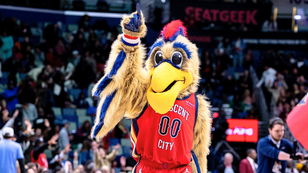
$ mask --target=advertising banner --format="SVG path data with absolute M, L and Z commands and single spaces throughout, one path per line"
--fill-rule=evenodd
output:
M 229 142 L 257 142 L 258 140 L 258 120 L 254 120 L 236 119 L 227 119 L 228 124 L 229 122 L 229 127 L 226 131 L 227 136 L 226 140 Z
M 272 10 L 272 4 L 255 4 L 231 3 L 208 2 L 204 1 L 178 1 L 173 0 L 175 1 L 171 1 L 171 19 L 179 19 L 183 21 L 193 18 L 197 22 L 225 23 L 229 23 L 229 22 L 233 23 L 251 25 L 258 26 L 262 26 L 263 22 L 269 18 L 271 14 Z

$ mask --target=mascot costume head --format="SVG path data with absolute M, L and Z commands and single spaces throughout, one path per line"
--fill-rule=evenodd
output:
M 97 114 L 94 127 L 92 129 L 92 137 L 99 140 L 120 122 L 123 117 L 132 119 L 131 136 L 133 150 L 133 157 L 140 163 L 133 169 L 145 171 L 142 167 L 146 166 L 162 172 L 183 172 L 188 171 L 192 168 L 193 172 L 206 172 L 207 168 L 207 162 L 206 157 L 209 152 L 211 123 L 209 104 L 206 100 L 205 96 L 194 94 L 197 90 L 200 77 L 199 74 L 199 60 L 197 48 L 187 37 L 187 30 L 181 21 L 177 20 L 171 22 L 164 27 L 160 36 L 150 48 L 147 55 L 144 46 L 140 43 L 140 39 L 146 35 L 146 25 L 139 4 L 136 5 L 137 11 L 128 16 L 124 16 L 121 25 L 123 33 L 119 35 L 117 40 L 113 43 L 111 51 L 105 71 L 105 74 L 95 86 L 92 93 L 101 99 L 97 109 Z M 195 160 L 191 164 L 191 157 Z M 168 146 L 161 145 L 163 143 Z
M 149 58 L 147 62 L 147 66 L 151 78 L 150 85 L 147 92 L 147 98 L 149 103 L 154 110 L 161 114 L 163 114 L 169 111 L 177 98 L 181 98 L 196 92 L 197 90 L 199 78 L 199 59 L 196 46 L 187 39 L 187 32 L 181 21 L 177 20 L 166 25 L 161 32 L 161 37 L 154 43 L 149 52 Z

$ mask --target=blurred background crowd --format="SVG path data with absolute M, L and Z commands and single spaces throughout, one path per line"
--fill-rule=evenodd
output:
M 16 141 L 21 145 L 25 158 L 27 172 L 41 173 L 46 172 L 60 173 L 64 172 L 89 173 L 131 172 L 136 162 L 131 156 L 130 131 L 130 120 L 123 119 L 105 138 L 98 142 L 92 140 L 90 134 L 99 98 L 92 97 L 91 90 L 93 86 L 104 74 L 104 68 L 110 52 L 112 44 L 121 32 L 119 24 L 121 17 L 116 19 L 102 15 L 129 13 L 134 10 L 135 1 L 119 3 L 99 0 L 91 6 L 92 1 L 49 1 L 0 1 L 0 77 L 0 106 L 1 110 L 0 127 L 13 127 Z M 211 16 L 211 21 L 207 16 L 206 9 L 199 10 L 200 14 L 187 8 L 181 12 L 187 16 L 174 15 L 174 1 L 157 1 L 141 2 L 148 25 L 148 36 L 141 42 L 148 47 L 154 42 L 164 24 L 175 18 L 180 18 L 188 28 L 188 37 L 199 46 L 200 70 L 201 79 L 198 93 L 205 94 L 212 105 L 213 121 L 212 143 L 208 166 L 210 172 L 219 171 L 220 166 L 233 164 L 235 173 L 239 170 L 241 160 L 247 156 L 256 159 L 255 149 L 257 143 L 226 142 L 232 149 L 223 146 L 217 148 L 217 144 L 226 140 L 225 132 L 228 128 L 227 119 L 247 119 L 259 121 L 259 138 L 267 135 L 267 121 L 274 116 L 280 117 L 285 121 L 288 114 L 307 93 L 307 52 L 305 39 L 299 40 L 302 36 L 300 32 L 296 34 L 293 26 L 285 26 L 287 22 L 292 23 L 293 19 L 278 17 L 271 1 L 260 0 L 211 1 L 207 3 L 222 3 L 224 7 L 230 5 L 239 8 L 257 6 L 271 6 L 264 17 L 252 16 L 251 22 L 257 20 L 258 26 L 247 23 L 234 22 L 232 17 L 224 22 L 215 22 L 222 11 L 216 13 L 217 17 Z M 7 12 L 8 7 L 15 7 L 23 13 L 27 14 L 25 9 L 44 10 L 43 8 L 67 10 L 79 10 L 76 19 L 63 21 L 47 18 L 33 19 L 18 15 L 18 11 Z M 290 162 L 288 168 L 293 171 L 301 173 L 308 172 L 308 165 Z M 270 41 L 291 37 L 295 39 L 294 43 L 276 44 Z M 286 126 L 285 137 L 292 141 L 292 135 Z M 259 36 L 267 40 L 266 44 L 255 38 Z M 46 158 L 47 163 L 38 161 Z M 184 4 L 189 1 L 182 1 L 178 4 Z M 200 2 L 194 0 L 193 5 Z M 84 10 L 93 11 L 83 13 Z

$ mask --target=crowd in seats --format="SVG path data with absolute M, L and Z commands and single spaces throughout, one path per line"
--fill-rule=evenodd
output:
M 29 25 L 14 18 L 1 19 L 0 31 L 1 35 L 0 48 L 1 75 L 0 84 L 1 113 L 0 128 L 7 126 L 14 127 L 17 142 L 21 144 L 25 157 L 27 172 L 68 172 L 89 172 L 93 173 L 108 172 L 127 172 L 131 171 L 136 162 L 131 156 L 131 146 L 129 138 L 130 120 L 124 120 L 109 134 L 99 142 L 93 141 L 90 132 L 94 121 L 96 109 L 99 98 L 92 97 L 91 91 L 94 85 L 104 74 L 104 67 L 113 42 L 118 34 L 117 27 L 109 28 L 106 22 L 97 22 L 92 26 L 88 26 L 89 16 L 83 16 L 76 31 L 70 31 L 60 22 L 45 25 L 33 24 Z M 42 159 L 46 157 L 49 162 L 43 165 Z
M 224 38 L 219 42 L 217 47 L 212 53 L 206 50 L 201 58 L 201 68 L 200 73 L 202 77 L 201 83 L 201 87 L 199 88 L 199 92 L 206 94 L 211 102 L 213 107 L 224 108 L 228 108 L 232 110 L 232 113 L 227 113 L 229 118 L 239 118 L 258 119 L 258 114 L 254 107 L 253 89 L 249 69 L 253 61 L 253 56 L 250 50 L 246 50 L 246 45 L 240 37 L 238 37 L 232 41 L 228 38 Z
M 308 70 L 307 61 L 304 57 L 305 55 L 299 52 L 296 54 L 293 52 L 276 51 L 272 50 L 269 50 L 260 55 L 262 60 L 263 66 L 264 68 L 262 73 L 261 67 L 259 70 L 259 74 L 263 73 L 262 74 L 261 79 L 257 86 L 258 87 L 262 87 L 265 94 L 266 99 L 271 115 L 278 116 L 284 120 L 286 120 L 287 116 L 294 107 L 303 99 L 307 92 L 307 74 Z

